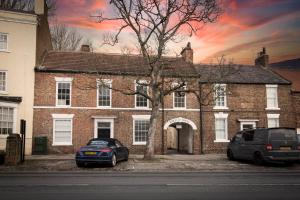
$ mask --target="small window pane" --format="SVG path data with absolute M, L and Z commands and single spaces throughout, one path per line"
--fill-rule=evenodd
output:
M 7 34 L 1 33 L 0 34 L 0 50 L 7 50 Z
M 0 91 L 6 91 L 6 72 L 4 71 L 0 71 Z
M 60 105 L 70 105 L 70 97 L 71 83 L 60 82 L 58 83 L 57 94 L 57 104 Z
M 111 92 L 109 87 L 111 86 L 109 86 L 103 85 L 99 85 L 98 88 L 98 106 L 111 106 L 111 94 L 110 96 Z
M 148 107 L 148 103 L 147 98 L 146 98 L 143 96 L 139 94 L 138 94 L 134 97 L 136 97 L 136 107 Z M 138 91 L 142 93 L 147 94 L 147 86 L 139 85 L 136 86 L 136 91 Z

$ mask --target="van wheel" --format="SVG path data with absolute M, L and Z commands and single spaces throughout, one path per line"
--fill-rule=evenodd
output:
M 255 164 L 258 165 L 263 165 L 265 161 L 264 160 L 260 152 L 255 152 L 253 158 Z
M 78 167 L 80 168 L 85 167 L 85 163 L 84 162 L 76 161 L 77 168 Z
M 232 161 L 235 160 L 234 155 L 232 151 L 233 150 L 228 149 L 230 150 L 227 150 L 227 158 Z

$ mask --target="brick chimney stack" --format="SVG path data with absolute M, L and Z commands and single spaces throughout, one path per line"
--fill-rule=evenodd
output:
M 255 60 L 255 65 L 257 66 L 261 66 L 265 68 L 268 68 L 269 62 L 269 55 L 266 54 L 266 49 L 267 48 L 263 47 L 262 51 L 257 54 L 257 58 Z
M 89 45 L 84 44 L 82 45 L 81 46 L 81 50 L 79 51 L 84 52 L 91 52 L 90 47 Z
M 192 43 L 188 42 L 186 47 L 181 51 L 181 55 L 185 62 L 192 63 L 193 63 L 193 49 L 191 48 L 191 44 Z
M 39 15 L 44 15 L 45 11 L 45 0 L 35 0 L 35 5 L 34 9 L 36 14 Z

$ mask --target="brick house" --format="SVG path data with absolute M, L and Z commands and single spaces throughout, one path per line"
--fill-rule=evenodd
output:
M 100 73 L 105 79 L 106 84 L 130 88 L 134 90 L 141 86 L 136 84 L 137 77 L 141 76 L 147 79 L 145 73 L 147 69 L 143 64 L 141 57 L 87 52 L 85 47 L 85 51 L 77 52 L 59 52 L 51 51 L 46 54 L 42 64 L 36 68 L 35 79 L 35 88 L 33 130 L 34 137 L 47 136 L 50 153 L 73 153 L 81 146 L 86 144 L 89 139 L 96 137 L 113 137 L 118 139 L 129 148 L 131 153 L 142 154 L 145 147 L 147 130 L 149 122 L 151 105 L 142 95 L 131 96 L 125 95 L 97 84 Z M 195 154 L 215 152 L 224 152 L 229 140 L 238 130 L 246 128 L 284 126 L 295 127 L 295 120 L 290 92 L 291 83 L 263 66 L 243 66 L 239 65 L 225 66 L 221 69 L 211 65 L 196 65 L 192 63 L 193 51 L 188 45 L 182 52 L 182 58 L 164 58 L 162 62 L 166 65 L 163 73 L 166 77 L 170 75 L 174 76 L 183 74 L 191 80 L 196 80 L 201 93 L 212 87 L 216 88 L 210 96 L 215 102 L 200 105 L 196 95 L 189 93 L 175 92 L 163 98 L 163 107 L 160 111 L 158 129 L 155 139 L 155 153 L 160 154 L 172 152 Z M 95 87 L 84 87 L 88 82 L 92 83 Z M 224 72 L 228 76 L 221 76 L 220 71 Z M 258 61 L 266 56 L 260 55 Z M 217 98 L 212 98 L 217 94 Z

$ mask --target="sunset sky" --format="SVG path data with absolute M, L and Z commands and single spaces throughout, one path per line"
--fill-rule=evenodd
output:
M 188 37 L 180 43 L 172 44 L 168 46 L 168 55 L 173 56 L 178 55 L 187 42 L 191 42 L 194 53 L 194 62 L 197 63 L 203 62 L 208 63 L 215 62 L 218 56 L 225 55 L 227 60 L 231 60 L 235 63 L 246 64 L 252 64 L 257 53 L 264 46 L 270 56 L 270 61 L 273 62 L 300 57 L 300 0 L 223 0 L 223 5 L 224 12 L 216 23 L 206 25 L 192 37 Z M 78 29 L 83 36 L 93 41 L 94 45 L 94 51 L 101 52 L 120 53 L 123 46 L 134 47 L 136 42 L 129 31 L 125 32 L 121 35 L 121 43 L 115 47 L 107 46 L 100 46 L 103 40 L 103 34 L 116 31 L 118 26 L 114 23 L 107 23 L 99 24 L 89 17 L 100 9 L 107 15 L 111 15 L 113 11 L 108 4 L 109 0 L 57 0 L 56 20 L 51 21 L 57 21 Z

